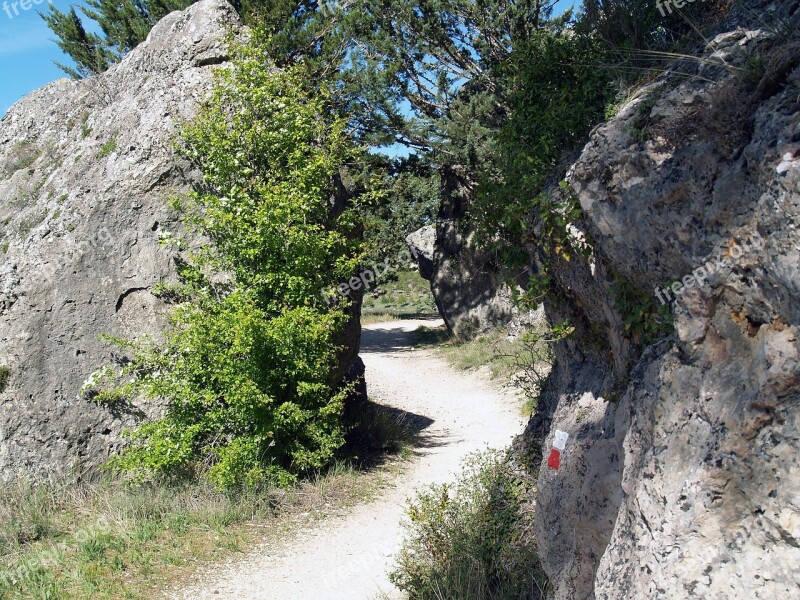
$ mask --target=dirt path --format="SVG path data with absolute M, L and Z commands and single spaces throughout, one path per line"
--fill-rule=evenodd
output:
M 355 507 L 344 516 L 328 518 L 313 528 L 291 534 L 278 545 L 259 547 L 246 555 L 198 576 L 196 582 L 171 597 L 190 600 L 212 598 L 238 600 L 367 600 L 402 597 L 388 580 L 394 556 L 401 544 L 405 503 L 417 487 L 450 480 L 458 469 L 460 461 L 467 453 L 488 447 L 505 448 L 524 426 L 518 399 L 478 374 L 457 372 L 432 351 L 410 347 L 410 333 L 423 322 L 400 321 L 366 326 L 363 337 L 362 356 L 366 364 L 369 392 L 372 400 L 411 413 L 427 425 L 420 433 L 420 443 L 410 466 L 393 481 L 393 486 L 378 500 Z

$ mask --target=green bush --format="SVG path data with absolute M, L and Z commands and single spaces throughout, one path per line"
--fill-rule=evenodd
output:
M 669 305 L 658 303 L 651 293 L 646 290 L 638 289 L 633 283 L 623 276 L 617 275 L 610 289 L 614 302 L 614 307 L 623 319 L 624 331 L 634 345 L 646 346 L 652 343 L 662 336 L 672 332 L 674 323 Z
M 350 142 L 342 120 L 333 117 L 325 90 L 313 92 L 298 70 L 275 71 L 256 44 L 242 49 L 234 67 L 221 75 L 214 94 L 198 118 L 183 131 L 184 153 L 204 172 L 203 186 L 189 198 L 175 203 L 189 227 L 212 243 L 192 253 L 180 270 L 182 288 L 173 296 L 181 300 L 171 313 L 171 325 L 163 342 L 111 340 L 129 351 L 131 361 L 118 372 L 106 368 L 89 382 L 97 401 L 113 404 L 137 395 L 167 400 L 165 416 L 128 434 L 132 444 L 110 464 L 140 477 L 201 472 L 221 489 L 267 481 L 287 486 L 300 475 L 328 464 L 344 441 L 342 411 L 347 389 L 338 378 L 337 336 L 346 319 L 343 307 L 328 307 L 322 293 L 354 273 L 361 255 L 355 208 L 334 214 L 330 201 L 339 172 L 361 154 Z
M 484 172 L 471 215 L 478 229 L 480 240 L 501 252 L 501 262 L 508 266 L 524 264 L 528 257 L 525 246 L 534 241 L 558 252 L 563 243 L 567 223 L 578 218 L 579 205 L 569 197 L 554 198 L 544 190 L 561 177 L 567 155 L 583 141 L 593 126 L 603 119 L 606 105 L 614 97 L 609 72 L 600 66 L 609 53 L 597 37 L 579 34 L 571 29 L 554 26 L 540 29 L 518 44 L 502 71 L 507 90 L 510 117 L 496 138 L 496 152 L 493 166 Z M 544 228 L 535 235 L 530 221 L 534 215 L 540 217 Z
M 544 598 L 547 584 L 536 554 L 532 531 L 532 507 L 525 503 L 531 492 L 525 479 L 511 466 L 500 452 L 488 451 L 468 457 L 457 483 L 431 486 L 413 501 L 408 512 L 410 519 L 407 539 L 398 557 L 398 570 L 392 574 L 393 581 L 413 599 L 459 600 Z
M 97 159 L 102 159 L 108 156 L 117 150 L 118 145 L 117 144 L 116 137 L 118 134 L 117 130 L 112 134 L 111 138 L 102 145 L 97 155 Z

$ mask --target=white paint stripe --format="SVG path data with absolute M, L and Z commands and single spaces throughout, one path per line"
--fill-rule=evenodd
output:
M 553 443 L 553 447 L 557 449 L 562 452 L 564 451 L 569 435 L 568 433 L 561 430 L 556 430 Z

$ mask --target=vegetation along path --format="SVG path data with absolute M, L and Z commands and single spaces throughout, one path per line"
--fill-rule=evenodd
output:
M 523 421 L 517 397 L 478 372 L 456 371 L 433 350 L 413 347 L 414 331 L 424 322 L 407 320 L 366 326 L 363 334 L 362 355 L 366 364 L 369 390 L 373 400 L 405 412 L 418 433 L 411 464 L 398 475 L 382 497 L 351 509 L 347 514 L 322 520 L 314 527 L 290 534 L 278 544 L 263 545 L 244 556 L 200 574 L 189 587 L 173 594 L 175 598 L 197 599 L 216 598 L 273 600 L 326 599 L 366 600 L 401 597 L 387 578 L 402 540 L 406 501 L 422 485 L 447 482 L 455 476 L 462 458 L 469 453 L 487 448 L 505 448 L 522 429 Z

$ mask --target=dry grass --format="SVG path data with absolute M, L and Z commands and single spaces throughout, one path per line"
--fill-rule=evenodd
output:
M 392 450 L 371 463 L 371 468 L 358 469 L 353 461 L 341 462 L 288 490 L 264 486 L 225 494 L 202 482 L 135 485 L 112 479 L 93 483 L 33 486 L 25 483 L 0 485 L 0 599 L 123 598 L 152 598 L 204 564 L 215 562 L 305 524 L 374 498 L 397 467 L 401 465 L 406 434 L 401 424 L 382 418 L 378 411 L 365 425 L 371 432 L 370 444 Z
M 726 157 L 734 157 L 752 136 L 754 116 L 759 105 L 783 89 L 788 76 L 800 63 L 800 41 L 790 39 L 779 41 L 773 41 L 753 48 L 733 76 L 709 91 L 706 101 L 699 105 L 685 107 L 683 113 L 671 122 L 662 124 L 658 133 L 672 146 L 677 147 L 688 138 L 697 138 L 712 141 L 715 147 Z
M 368 314 L 362 314 L 361 320 L 362 325 L 368 325 L 372 324 L 381 323 L 392 322 L 401 320 L 401 317 L 393 314 L 385 313 L 372 313 Z

